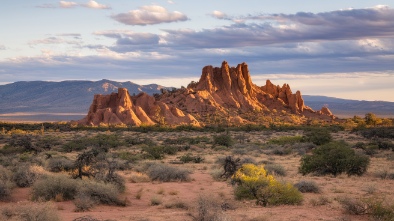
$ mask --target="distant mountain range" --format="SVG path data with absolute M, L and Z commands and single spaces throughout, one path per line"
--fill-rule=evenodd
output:
M 378 101 L 352 100 L 336 98 L 323 96 L 319 96 L 303 95 L 304 100 L 306 105 L 310 106 L 311 108 L 316 110 L 323 106 L 327 106 L 333 113 L 335 115 L 339 117 L 351 117 L 356 115 L 363 116 L 367 113 L 371 112 L 381 117 L 394 117 L 394 102 Z
M 140 85 L 130 82 L 118 82 L 104 79 L 99 81 L 70 81 L 54 82 L 40 81 L 18 82 L 4 85 L 0 85 L 0 121 L 6 119 L 39 120 L 75 120 L 80 119 L 85 116 L 93 99 L 94 94 L 109 94 L 117 91 L 119 87 L 127 88 L 130 94 L 137 94 L 141 92 L 145 92 L 151 95 L 155 93 L 160 93 L 160 89 L 173 89 L 155 84 Z M 380 116 L 389 117 L 394 117 L 394 102 L 372 101 L 363 101 L 340 99 L 331 97 L 303 95 L 304 100 L 306 105 L 316 110 L 320 110 L 321 106 L 326 106 L 336 115 L 340 117 L 350 117 L 356 115 L 363 116 L 365 113 L 372 112 Z
M 172 89 L 155 84 L 140 85 L 130 82 L 118 82 L 104 79 L 99 81 L 65 81 L 59 82 L 37 81 L 29 81 L 17 82 L 0 86 L 0 120 L 5 119 L 38 120 L 74 120 L 81 119 L 87 112 L 95 94 L 109 94 L 117 91 L 119 87 L 127 88 L 131 94 L 136 93 L 145 92 L 149 94 L 160 93 L 160 89 Z

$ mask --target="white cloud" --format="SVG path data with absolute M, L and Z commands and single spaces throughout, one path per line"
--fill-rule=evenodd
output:
M 60 1 L 59 4 L 61 8 L 73 8 L 77 6 L 78 6 L 78 4 L 74 2 Z
M 6 47 L 5 46 L 0 44 L 0 50 L 6 50 Z
M 129 25 L 139 25 L 143 26 L 164 23 L 168 23 L 188 20 L 188 17 L 180 12 L 176 11 L 170 12 L 165 8 L 161 6 L 157 5 L 152 5 L 148 6 L 143 6 L 138 9 L 129 11 L 130 12 L 117 14 L 112 16 L 113 19 L 124 24 Z
M 220 11 L 214 10 L 216 11 L 214 11 L 210 14 L 211 16 L 216 18 L 219 19 L 227 19 L 229 18 L 228 15 Z
M 95 9 L 111 9 L 111 7 L 107 5 L 101 4 L 93 0 L 91 0 L 86 4 L 81 4 L 81 6 Z
M 171 4 L 175 4 L 175 2 L 171 0 L 168 0 L 167 3 Z

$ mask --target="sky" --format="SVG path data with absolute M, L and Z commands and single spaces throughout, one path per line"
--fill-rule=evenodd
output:
M 289 84 L 294 92 L 299 89 L 303 94 L 328 96 L 348 99 L 394 101 L 394 0 L 335 0 L 327 1 L 305 0 L 251 0 L 241 1 L 229 0 L 201 1 L 177 0 L 96 0 L 53 1 L 49 0 L 3 0 L 0 7 L 0 84 L 24 81 L 100 80 L 106 79 L 144 84 L 156 83 L 166 86 L 186 86 L 191 81 L 198 81 L 203 67 L 207 65 L 220 66 L 225 59 L 232 67 L 245 61 L 249 66 L 249 70 L 254 83 L 262 87 L 267 79 L 277 85 Z

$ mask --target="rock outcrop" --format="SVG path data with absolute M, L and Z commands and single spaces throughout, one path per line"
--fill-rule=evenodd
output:
M 136 96 L 130 96 L 127 89 L 119 88 L 117 93 L 112 93 L 109 95 L 95 95 L 87 116 L 78 122 L 79 123 L 84 125 L 97 126 L 101 124 L 108 125 L 136 125 L 134 126 L 146 125 L 163 124 L 174 125 L 189 124 L 199 126 L 198 122 L 192 115 L 184 113 L 175 107 L 171 106 L 159 101 L 156 101 L 155 98 L 145 93 L 141 93 Z
M 246 62 L 231 68 L 225 60 L 220 67 L 207 66 L 203 68 L 200 80 L 189 84 L 187 88 L 170 91 L 165 91 L 160 95 L 153 97 L 145 93 L 141 93 L 135 96 L 130 96 L 126 89 L 119 88 L 118 93 L 113 93 L 109 95 L 95 95 L 93 102 L 86 117 L 78 123 L 87 125 L 112 124 L 146 125 L 163 124 L 173 125 L 188 124 L 196 125 L 211 123 L 209 119 L 211 117 L 224 119 L 235 124 L 250 123 L 256 123 L 253 119 L 270 114 L 279 116 L 291 114 L 311 118 L 316 118 L 327 120 L 334 118 L 330 110 L 326 107 L 317 112 L 305 105 L 300 91 L 293 93 L 288 83 L 281 86 L 272 84 L 270 80 L 266 80 L 266 85 L 260 87 L 253 83 Z

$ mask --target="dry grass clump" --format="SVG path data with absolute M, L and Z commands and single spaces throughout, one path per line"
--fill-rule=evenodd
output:
M 177 200 L 174 202 L 172 202 L 165 205 L 165 208 L 170 209 L 175 209 L 173 208 L 180 209 L 185 209 L 185 210 L 189 209 L 189 206 L 185 203 L 181 201 Z
M 13 179 L 17 186 L 20 187 L 28 187 L 32 186 L 35 181 L 43 174 L 45 173 L 42 168 L 43 167 L 35 166 L 34 167 L 32 166 L 27 164 L 25 165 L 19 166 L 13 175 Z
M 0 201 L 8 201 L 11 195 L 11 189 L 12 189 L 14 185 L 12 182 L 12 175 L 11 171 L 0 165 Z
M 151 180 L 158 181 L 166 182 L 175 181 L 189 181 L 190 179 L 190 171 L 187 170 L 174 167 L 163 164 L 151 164 L 148 169 L 147 171 L 149 176 Z
M 130 182 L 135 183 L 144 183 L 149 182 L 151 181 L 148 175 L 140 172 L 132 172 L 128 179 Z
M 47 201 L 56 199 L 57 201 L 70 200 L 74 199 L 79 187 L 78 180 L 71 179 L 64 175 L 57 175 L 45 176 L 35 182 L 32 187 L 32 199 L 38 201 L 43 200 Z
M 321 191 L 319 186 L 313 181 L 302 180 L 295 184 L 294 183 L 294 187 L 296 187 L 300 192 L 305 193 L 320 193 Z
M 8 220 L 29 221 L 60 221 L 61 219 L 59 215 L 53 205 L 49 203 L 18 203 L 17 205 L 13 204 L 5 206 L 0 209 L 0 220 Z
M 190 215 L 192 216 L 194 221 L 226 221 L 230 220 L 230 218 L 226 216 L 223 212 L 221 208 L 220 203 L 209 197 L 205 196 L 200 196 L 197 200 L 195 207 L 195 213 Z

